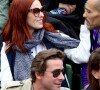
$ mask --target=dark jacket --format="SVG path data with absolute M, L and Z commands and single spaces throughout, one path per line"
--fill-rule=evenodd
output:
M 54 0 L 56 1 L 52 0 L 43 0 L 44 2 L 45 7 L 46 5 L 46 11 L 48 11 L 58 8 L 59 3 L 63 3 L 72 4 L 76 4 L 76 1 L 78 0 Z
M 87 86 L 89 87 L 85 90 L 94 90 L 90 87 L 92 86 Z
M 46 11 L 48 12 L 54 9 L 58 8 L 59 3 L 70 4 L 74 5 L 75 3 L 76 5 L 76 9 L 72 14 L 72 15 L 77 14 L 79 15 L 81 23 L 84 23 L 83 12 L 84 14 L 84 1 L 82 0 L 43 0 L 44 2 L 45 8 L 46 6 Z

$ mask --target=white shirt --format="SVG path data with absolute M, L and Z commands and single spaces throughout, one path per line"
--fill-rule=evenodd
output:
M 13 81 L 13 79 L 10 68 L 8 60 L 6 55 L 5 51 L 4 47 L 5 49 L 5 44 L 3 41 L 3 46 L 1 50 L 1 78 L 0 76 L 1 80 L 1 87 L 3 87 L 7 82 L 12 81 Z M 46 46 L 42 43 L 38 45 L 34 48 L 33 47 L 31 51 L 33 52 L 32 54 L 35 58 L 35 55 L 39 52 L 43 50 L 46 50 Z
M 87 28 L 86 25 L 81 25 L 80 34 L 80 42 L 78 47 L 77 48 L 69 49 L 65 49 L 64 51 L 68 58 L 70 59 L 75 63 L 79 64 L 83 63 L 87 63 L 90 55 L 91 42 L 90 41 L 90 32 Z

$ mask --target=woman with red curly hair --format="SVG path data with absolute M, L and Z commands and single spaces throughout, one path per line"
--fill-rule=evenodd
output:
M 30 69 L 32 60 L 38 52 L 39 52 L 46 49 L 53 48 L 63 49 L 66 48 L 73 48 L 78 46 L 79 42 L 78 40 L 71 38 L 63 34 L 62 34 L 53 28 L 52 24 L 48 23 L 46 23 L 46 19 L 45 8 L 43 5 L 43 1 L 41 0 L 13 0 L 13 1 L 10 6 L 9 13 L 9 18 L 7 23 L 2 33 L 3 43 L 3 45 L 1 51 L 1 83 L 2 87 L 6 82 L 13 80 L 22 80 L 26 79 L 30 77 Z

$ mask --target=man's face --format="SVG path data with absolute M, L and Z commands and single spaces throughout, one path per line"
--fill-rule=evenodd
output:
M 41 84 L 45 90 L 60 90 L 61 84 L 64 79 L 65 79 L 62 73 L 61 73 L 56 77 L 54 77 L 52 72 L 59 69 L 62 70 L 63 68 L 63 61 L 61 59 L 57 58 L 55 59 L 51 59 L 47 61 L 47 68 L 43 76 L 41 76 L 41 81 L 40 79 Z
M 97 0 L 88 0 L 86 5 L 85 8 L 85 14 L 84 12 L 83 16 L 85 19 L 85 24 L 87 25 L 88 29 L 92 30 L 90 29 L 94 30 L 92 29 L 98 29 L 99 31 L 100 27 L 100 11 L 97 9 L 96 4 Z

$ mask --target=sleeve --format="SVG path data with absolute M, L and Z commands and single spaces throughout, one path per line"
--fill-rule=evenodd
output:
M 75 63 L 79 64 L 83 63 L 87 63 L 90 55 L 91 42 L 90 41 L 90 32 L 86 27 L 85 25 L 81 25 L 80 38 L 80 42 L 78 47 L 73 49 L 65 49 L 64 51 L 68 58 L 70 59 Z
M 76 1 L 78 0 L 59 0 L 60 3 L 71 4 L 76 4 Z
M 58 8 L 59 4 L 59 0 L 54 0 L 56 1 L 50 0 L 43 0 L 47 13 L 48 12 L 54 9 Z
M 85 64 L 82 64 L 82 70 L 81 74 L 83 87 L 84 87 L 89 84 L 87 76 L 87 63 L 83 63 Z
M 13 79 L 10 68 L 8 60 L 4 49 L 5 43 L 3 43 L 3 46 L 1 50 L 1 86 L 2 88 L 5 84 L 6 83 L 9 81 L 12 81 Z
M 0 0 L 0 33 L 1 33 L 6 23 L 7 23 L 8 17 L 9 4 L 9 0 Z

